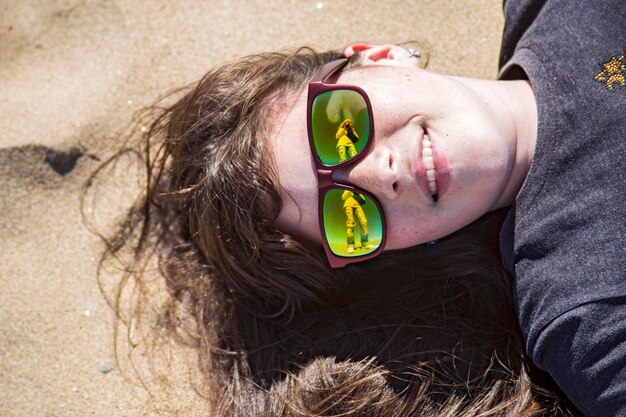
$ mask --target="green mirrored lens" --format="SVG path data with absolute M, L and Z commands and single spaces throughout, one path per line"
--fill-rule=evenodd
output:
M 353 157 L 365 147 L 370 135 L 370 117 L 365 100 L 360 93 L 350 90 L 334 90 L 319 94 L 314 100 L 312 107 L 311 121 L 314 145 L 320 160 L 326 165 L 334 165 Z
M 338 256 L 347 257 L 356 257 L 365 255 L 374 251 L 380 246 L 382 239 L 382 219 L 378 208 L 370 198 L 364 195 L 341 189 L 331 189 L 325 194 L 323 204 L 323 221 L 325 236 L 333 253 Z

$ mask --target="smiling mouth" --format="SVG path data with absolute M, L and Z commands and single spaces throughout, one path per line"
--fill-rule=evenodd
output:
M 432 147 L 429 136 L 426 134 L 424 134 L 422 142 L 422 161 L 426 170 L 426 177 L 428 181 L 428 185 L 431 192 L 432 197 L 435 202 L 438 200 L 438 192 L 436 182 L 436 177 L 434 161 Z
M 411 162 L 411 170 L 416 180 L 417 186 L 425 197 L 430 197 L 430 202 L 435 203 L 441 201 L 442 195 L 445 195 L 449 186 L 450 178 L 450 170 L 447 159 L 438 146 L 431 141 L 430 133 L 422 126 L 422 131 L 416 145 L 415 153 Z

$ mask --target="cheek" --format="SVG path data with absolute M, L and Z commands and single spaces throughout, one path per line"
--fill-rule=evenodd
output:
M 387 238 L 386 249 L 400 249 L 420 244 L 437 238 L 437 227 L 435 214 L 427 214 L 420 210 L 397 207 L 390 210 L 386 208 L 387 224 Z
M 476 220 L 482 213 L 483 207 L 470 208 L 465 203 L 463 208 L 450 206 L 437 208 L 430 212 L 418 209 L 405 209 L 397 208 L 386 214 L 388 227 L 386 248 L 391 250 L 410 247 L 447 236 Z M 469 206 L 474 204 L 470 201 Z

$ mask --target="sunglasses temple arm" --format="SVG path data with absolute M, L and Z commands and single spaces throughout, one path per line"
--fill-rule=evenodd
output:
M 325 64 L 315 73 L 310 82 L 324 82 L 331 76 L 346 64 L 348 60 L 347 58 L 340 58 L 342 59 L 335 60 Z

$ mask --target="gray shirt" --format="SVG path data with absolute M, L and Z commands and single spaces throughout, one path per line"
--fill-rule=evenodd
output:
M 538 108 L 538 135 L 534 158 L 528 175 L 501 230 L 501 250 L 504 264 L 514 275 L 517 314 L 529 357 L 540 368 L 548 372 L 563 391 L 584 414 L 590 416 L 626 416 L 626 212 L 625 208 L 626 182 L 626 85 L 620 84 L 626 74 L 626 3 L 622 0 L 546 0 L 507 0 L 505 4 L 505 26 L 501 56 L 501 79 L 529 79 L 536 96 Z

